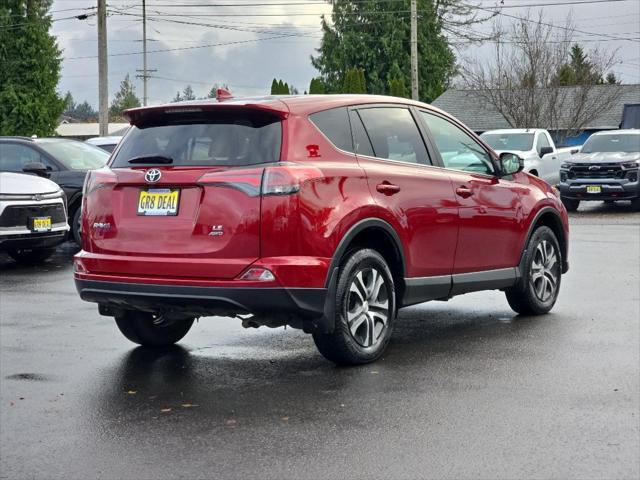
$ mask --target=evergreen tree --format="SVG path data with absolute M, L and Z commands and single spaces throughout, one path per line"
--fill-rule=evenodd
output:
M 402 98 L 408 98 L 407 90 L 403 78 L 397 78 L 389 80 L 389 95 Z
M 309 89 L 309 94 L 324 94 L 325 92 L 324 84 L 320 78 L 313 78 L 311 81 Z
M 52 0 L 31 1 L 27 0 L 1 0 L 0 5 L 0 135 L 48 136 L 53 134 L 65 107 L 65 100 L 59 96 L 56 90 L 60 76 L 61 54 L 55 39 L 49 32 L 51 25 L 51 17 L 48 13 Z
M 373 0 L 358 2 L 347 0 L 333 0 L 332 22 L 322 21 L 323 37 L 317 56 L 312 57 L 312 64 L 319 72 L 328 93 L 336 93 L 344 90 L 348 70 L 357 64 L 366 74 L 366 85 L 361 75 L 357 91 L 379 94 L 387 93 L 390 79 L 403 78 L 405 85 L 410 85 L 410 23 L 407 15 L 396 12 L 408 10 L 408 2 Z M 418 25 L 419 83 L 420 98 L 424 101 L 431 101 L 445 91 L 456 71 L 454 54 L 444 33 L 443 26 L 448 18 L 447 14 L 465 3 L 458 0 L 418 0 L 418 9 L 421 13 Z
M 282 94 L 287 95 L 290 93 L 289 87 L 287 83 L 285 82 L 283 87 Z
M 589 60 L 583 49 L 580 45 L 576 44 L 571 48 L 569 62 L 560 67 L 556 78 L 559 85 L 564 86 L 587 85 L 602 84 L 603 80 L 600 74 L 595 71 L 595 67 Z
M 189 100 L 194 100 L 197 98 L 196 97 L 191 86 L 187 85 L 183 91 L 182 98 L 182 99 L 186 101 Z
M 129 75 L 128 73 L 122 82 L 121 82 L 119 91 L 115 95 L 110 107 L 109 112 L 111 119 L 117 120 L 122 118 L 122 112 L 127 109 L 141 106 L 139 98 L 135 94 L 135 89 L 130 79 Z
M 271 95 L 276 95 L 279 93 L 278 88 L 279 88 L 279 84 L 277 80 L 274 78 L 271 85 Z
M 616 76 L 613 72 L 611 72 L 607 74 L 606 79 L 606 83 L 611 85 L 618 84 L 620 83 Z
M 171 101 L 173 103 L 179 102 L 183 101 L 183 99 L 180 91 L 177 91 L 175 96 L 174 97 Z
M 356 68 L 351 68 L 347 70 L 345 75 L 342 93 L 362 94 L 367 92 L 366 87 L 365 77 L 364 70 Z

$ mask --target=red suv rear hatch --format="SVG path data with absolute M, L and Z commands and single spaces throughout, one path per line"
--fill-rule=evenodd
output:
M 93 172 L 87 182 L 83 223 L 84 249 L 94 254 L 87 257 L 91 273 L 113 273 L 150 276 L 230 279 L 237 276 L 260 256 L 260 190 L 265 165 L 279 161 L 282 135 L 281 120 L 277 113 L 248 108 L 218 106 L 208 109 L 192 108 L 153 110 L 151 115 L 135 117 L 135 124 L 122 142 L 108 168 Z

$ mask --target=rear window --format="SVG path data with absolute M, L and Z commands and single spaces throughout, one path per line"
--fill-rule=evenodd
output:
M 171 159 L 170 164 L 174 166 L 241 166 L 265 163 L 277 162 L 280 157 L 282 131 L 280 119 L 272 115 L 259 112 L 243 111 L 245 112 L 226 112 L 204 113 L 173 118 L 171 113 L 153 118 L 143 124 L 132 127 L 124 139 L 111 165 L 113 167 L 131 167 L 130 160 L 142 157 L 149 157 L 149 161 L 143 164 L 154 164 L 153 157 L 162 157 Z
M 504 133 L 500 134 L 496 133 L 484 133 L 479 136 L 495 150 L 504 151 L 528 151 L 533 148 L 534 134 L 532 133 Z

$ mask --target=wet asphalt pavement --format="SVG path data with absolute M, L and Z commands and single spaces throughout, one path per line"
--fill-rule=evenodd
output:
M 536 318 L 515 316 L 500 292 L 477 293 L 402 310 L 391 344 L 381 362 L 357 368 L 336 368 L 317 353 L 311 338 L 295 330 L 243 330 L 238 320 L 203 318 L 177 347 L 151 353 L 124 340 L 109 317 L 99 317 L 95 305 L 79 301 L 72 280 L 72 245 L 66 244 L 42 267 L 22 268 L 3 255 L 0 259 L 0 477 L 10 479 L 35 478 L 327 478 L 336 479 L 359 478 L 640 478 L 640 215 L 627 207 L 596 204 L 571 215 L 570 272 L 563 277 L 560 298 L 551 314 Z

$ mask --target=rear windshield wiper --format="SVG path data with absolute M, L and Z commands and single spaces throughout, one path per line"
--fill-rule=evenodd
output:
M 144 155 L 142 156 L 135 157 L 128 160 L 128 163 L 133 164 L 168 164 L 173 163 L 173 158 L 160 155 Z

